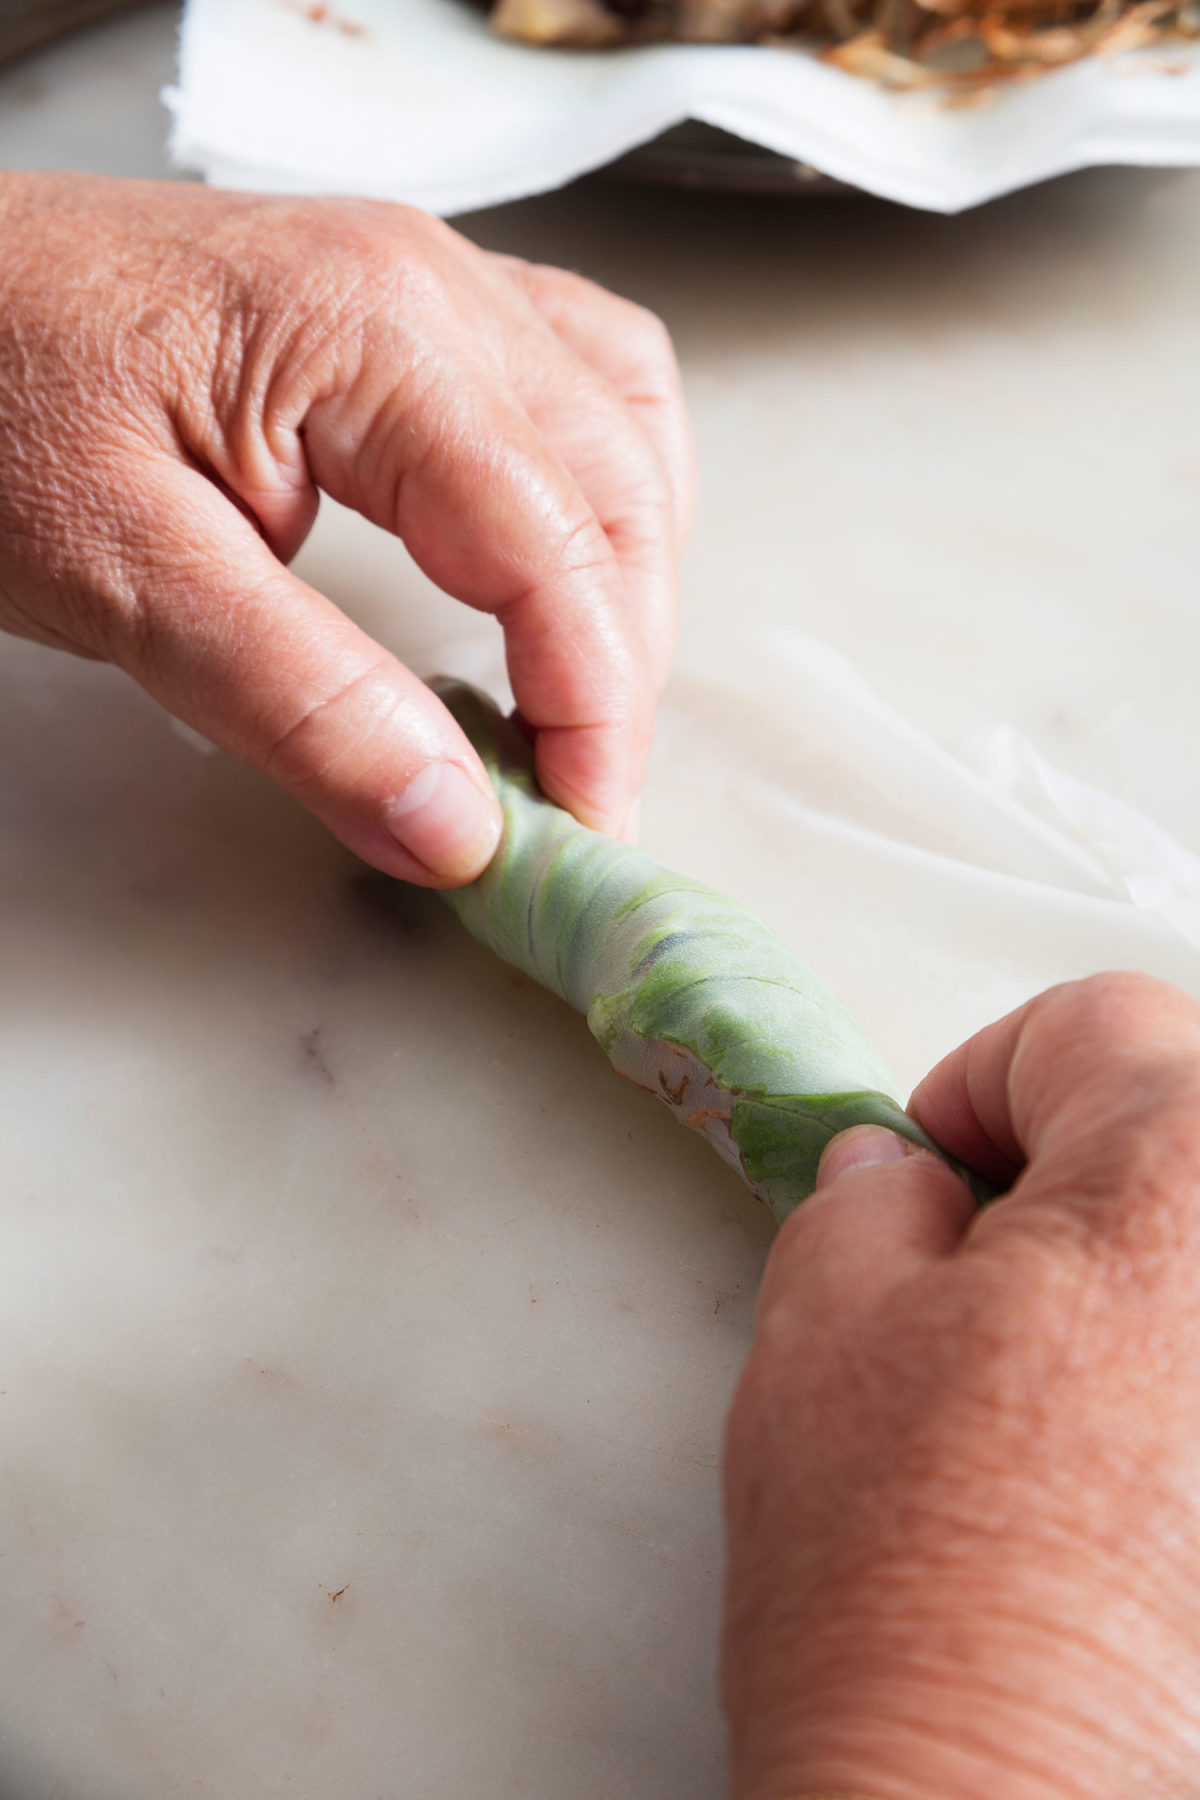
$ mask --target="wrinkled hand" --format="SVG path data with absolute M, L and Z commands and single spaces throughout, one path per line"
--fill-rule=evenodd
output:
M 726 1452 L 730 1566 L 724 1667 L 737 1800 L 783 1800 L 816 1793 L 910 1800 L 1172 1800 L 1196 1794 L 1200 1760 L 1200 1009 L 1182 994 L 1140 976 L 1108 976 L 1055 989 L 982 1033 L 940 1066 L 917 1091 L 912 1110 L 946 1148 L 1012 1189 L 981 1214 L 944 1164 L 871 1127 L 845 1134 L 827 1151 L 820 1190 L 782 1230 L 768 1261 L 754 1345 L 731 1415 Z
M 389 873 L 435 886 L 465 881 L 487 863 L 499 833 L 498 807 L 478 759 L 442 705 L 407 669 L 284 566 L 308 534 L 322 489 L 400 536 L 428 575 L 454 596 L 502 621 L 516 702 L 534 733 L 541 784 L 585 822 L 619 834 L 637 794 L 673 643 L 676 557 L 690 510 L 691 456 L 674 358 L 655 318 L 571 275 L 480 252 L 443 224 L 400 206 L 242 197 L 186 187 L 56 176 L 3 175 L 0 198 L 0 627 L 37 641 L 117 663 L 182 719 L 280 782 L 357 852 Z

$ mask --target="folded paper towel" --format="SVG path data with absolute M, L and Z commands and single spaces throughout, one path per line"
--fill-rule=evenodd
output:
M 468 0 L 343 0 L 319 7 L 296 0 L 189 0 L 183 21 L 179 86 L 166 96 L 174 114 L 172 159 L 222 185 L 286 191 L 354 193 L 402 200 L 441 214 L 453 214 L 557 187 L 689 118 L 710 123 L 865 190 L 915 206 L 950 213 L 1059 173 L 1098 163 L 1200 165 L 1200 47 L 1194 45 L 1081 63 L 1032 83 L 998 89 L 985 104 L 963 109 L 929 94 L 894 95 L 792 49 L 682 45 L 593 52 L 539 50 L 500 40 Z

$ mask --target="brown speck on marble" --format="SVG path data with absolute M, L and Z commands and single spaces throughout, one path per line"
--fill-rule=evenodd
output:
M 336 1087 L 336 1078 L 326 1056 L 322 1042 L 322 1027 L 318 1026 L 307 1032 L 299 1034 L 302 1054 L 302 1065 L 316 1074 L 331 1087 Z
M 245 1366 L 255 1374 L 264 1384 L 269 1384 L 272 1389 L 284 1388 L 289 1389 L 297 1385 L 296 1378 L 286 1370 L 273 1365 L 260 1364 L 252 1355 L 242 1359 Z
M 487 1418 L 483 1422 L 487 1430 L 510 1441 L 531 1441 L 539 1435 L 535 1427 L 520 1424 L 514 1421 L 491 1418 Z
M 346 1584 L 345 1586 L 329 1596 L 330 1604 L 336 1604 L 342 1597 L 347 1590 L 349 1584 Z

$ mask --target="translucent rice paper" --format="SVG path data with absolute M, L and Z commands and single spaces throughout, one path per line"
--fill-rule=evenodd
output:
M 1111 62 L 1089 60 L 1025 85 L 1000 86 L 985 104 L 963 107 L 929 94 L 895 95 L 826 65 L 807 52 L 756 47 L 672 46 L 601 52 L 539 50 L 500 40 L 468 0 L 342 0 L 321 9 L 271 0 L 189 0 L 185 11 L 172 152 L 176 161 L 225 186 L 371 194 L 451 215 L 562 185 L 689 118 L 708 122 L 882 197 L 937 211 L 954 212 L 1057 174 L 1095 164 L 1194 165 L 1200 162 L 1200 47 L 1169 45 Z
M 1053 983 L 1112 968 L 1142 969 L 1200 994 L 1200 859 L 1135 808 L 1057 769 L 1017 730 L 1000 724 L 983 727 L 958 756 L 879 699 L 847 657 L 795 629 L 742 627 L 717 649 L 686 641 L 661 712 L 654 770 L 646 794 L 642 840 L 658 858 L 746 902 L 801 955 L 857 1017 L 909 1088 L 961 1038 Z M 503 666 L 492 641 L 435 647 L 429 659 L 504 694 Z

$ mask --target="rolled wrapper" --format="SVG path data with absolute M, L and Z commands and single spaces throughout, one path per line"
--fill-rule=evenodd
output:
M 434 686 L 480 753 L 504 809 L 504 834 L 493 862 L 473 884 L 441 894 L 476 938 L 586 1015 L 590 1029 L 617 1071 L 670 1107 L 682 1124 L 701 1133 L 781 1223 L 814 1188 L 820 1156 L 832 1136 L 856 1124 L 876 1123 L 944 1156 L 905 1111 L 891 1072 L 857 1025 L 799 958 L 743 906 L 580 824 L 543 796 L 536 785 L 530 748 L 523 736 L 484 695 L 463 683 L 436 682 Z M 980 1200 L 989 1196 L 978 1179 L 953 1162 Z

